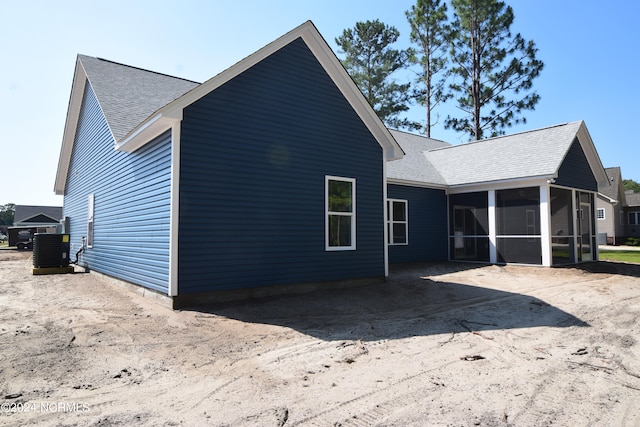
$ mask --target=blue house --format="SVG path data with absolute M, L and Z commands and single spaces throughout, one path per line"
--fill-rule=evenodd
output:
M 387 272 L 385 224 L 386 162 L 400 158 L 404 154 L 311 22 L 307 22 L 206 82 L 200 84 L 88 56 L 78 56 L 55 186 L 56 194 L 64 194 L 64 215 L 69 218 L 73 250 L 85 245 L 80 262 L 89 269 L 166 294 L 178 304 L 195 295 L 215 291 L 384 278 Z
M 93 271 L 169 296 L 177 307 L 212 295 L 219 299 L 383 279 L 388 274 L 389 264 L 443 260 L 550 265 L 596 259 L 593 199 L 604 172 L 584 123 L 576 122 L 546 129 L 457 146 L 411 134 L 386 129 L 313 24 L 308 21 L 213 78 L 201 84 L 89 56 L 78 55 L 55 184 L 55 193 L 64 195 L 64 216 L 68 218 L 73 253 L 83 247 L 79 264 Z

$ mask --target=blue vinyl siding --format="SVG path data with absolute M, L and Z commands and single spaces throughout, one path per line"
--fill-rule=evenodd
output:
M 185 109 L 181 135 L 179 259 L 179 294 L 183 293 L 384 276 L 383 152 L 381 148 L 300 38 L 288 45 Z M 325 175 L 356 179 L 356 250 L 325 251 Z
M 388 199 L 408 200 L 408 245 L 389 245 L 389 263 L 399 263 L 433 261 L 446 261 L 448 256 L 447 229 L 447 198 L 444 190 L 431 189 L 389 184 L 388 189 Z
M 119 152 L 114 149 L 114 141 L 91 87 L 87 84 L 69 171 L 64 200 L 64 215 L 70 217 L 71 229 L 72 253 L 79 249 L 82 237 L 87 235 L 88 195 L 94 193 L 94 239 L 93 248 L 87 249 L 80 259 L 89 269 L 161 292 L 167 292 L 169 277 L 169 234 L 171 147 L 170 133 L 166 133 L 134 153 Z
M 569 150 L 559 170 L 558 177 L 555 184 L 590 191 L 598 191 L 598 185 L 582 148 L 579 142 L 575 140 Z

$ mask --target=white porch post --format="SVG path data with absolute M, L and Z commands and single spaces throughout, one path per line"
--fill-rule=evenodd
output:
M 551 231 L 550 220 L 551 216 L 550 201 L 550 189 L 548 184 L 540 186 L 540 224 L 542 256 L 542 265 L 548 267 L 552 266 L 552 250 Z
M 496 218 L 496 203 L 495 190 L 488 190 L 488 209 L 489 243 L 489 247 L 490 263 L 494 264 L 497 263 L 497 257 Z

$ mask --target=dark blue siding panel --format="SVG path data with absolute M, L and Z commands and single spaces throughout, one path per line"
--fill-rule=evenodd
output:
M 81 258 L 82 263 L 92 270 L 155 290 L 167 293 L 169 277 L 169 237 L 171 142 L 169 132 L 134 153 L 117 152 L 114 148 L 114 141 L 91 87 L 87 85 L 71 160 L 69 176 L 64 197 L 64 214 L 70 217 L 73 252 L 77 251 L 80 246 L 82 236 L 87 236 L 88 195 L 94 193 L 94 245 Z
M 558 177 L 555 184 L 569 187 L 592 191 L 598 191 L 598 186 L 597 181 L 593 174 L 583 150 L 579 142 L 575 140 L 570 148 L 568 153 L 564 161 L 559 170 Z
M 179 294 L 217 290 L 384 276 L 383 151 L 303 42 L 298 39 L 185 109 L 181 135 L 179 258 Z M 325 175 L 356 178 L 357 247 L 355 251 L 325 252 Z
M 389 263 L 397 263 L 433 261 L 447 260 L 448 255 L 447 226 L 447 198 L 444 190 L 429 189 L 398 185 L 388 185 L 388 198 L 393 199 L 408 200 L 408 220 L 409 226 L 408 245 L 389 245 Z

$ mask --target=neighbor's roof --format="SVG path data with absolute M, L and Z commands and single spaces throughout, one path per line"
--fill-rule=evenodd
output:
M 86 82 L 89 82 L 104 113 L 114 138 L 115 148 L 122 151 L 132 152 L 174 126 L 182 119 L 182 110 L 186 107 L 219 87 L 300 37 L 312 52 L 382 148 L 386 160 L 400 159 L 404 153 L 372 108 L 331 49 L 311 21 L 307 21 L 209 80 L 202 84 L 82 55 L 78 56 L 54 189 L 57 194 L 63 195 Z
M 455 186 L 530 178 L 557 178 L 559 169 L 576 137 L 584 152 L 598 182 L 603 182 L 607 179 L 598 155 L 583 121 L 576 121 L 546 128 L 473 142 L 430 151 L 425 154 L 426 159 L 434 166 L 449 186 Z
M 634 192 L 630 192 L 625 194 L 626 202 L 625 206 L 632 207 L 640 207 L 640 193 Z
M 605 168 L 605 171 L 609 180 L 610 185 L 603 183 L 599 185 L 599 192 L 613 202 L 621 201 L 621 198 L 624 204 L 624 190 L 621 191 L 622 180 L 621 175 L 621 171 L 620 167 L 613 167 L 609 168 Z
M 63 216 L 63 207 L 47 206 L 23 205 L 16 205 L 14 213 L 14 223 L 18 223 L 23 222 L 28 219 L 35 217 L 39 215 L 44 215 L 56 221 L 60 221 Z
M 387 176 L 391 182 L 393 182 L 422 185 L 427 184 L 431 186 L 446 186 L 446 182 L 436 169 L 427 159 L 424 153 L 431 150 L 451 146 L 449 143 L 409 133 L 391 129 L 391 133 L 406 154 L 404 158 L 387 163 Z

